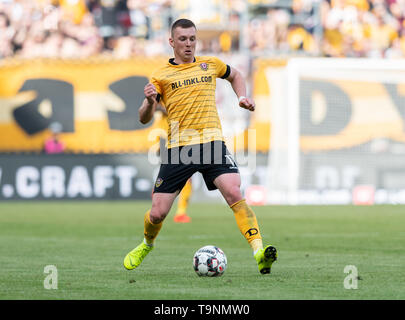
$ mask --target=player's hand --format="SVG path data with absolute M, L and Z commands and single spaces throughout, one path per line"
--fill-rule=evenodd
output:
M 155 87 L 152 83 L 148 83 L 144 88 L 144 92 L 145 96 L 149 103 L 151 103 L 151 104 L 155 102 L 157 97 L 157 92 Z
M 255 101 L 254 103 L 253 99 L 248 98 L 244 98 L 239 101 L 239 105 L 240 107 L 248 110 L 253 112 L 255 109 Z

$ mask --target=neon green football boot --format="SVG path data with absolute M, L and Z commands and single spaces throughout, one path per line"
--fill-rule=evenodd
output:
M 269 245 L 264 248 L 259 250 L 254 256 L 258 264 L 258 267 L 261 274 L 269 274 L 271 271 L 271 267 L 273 263 L 277 260 L 277 255 L 278 257 L 277 251 L 275 247 L 271 245 Z
M 149 252 L 153 250 L 154 246 L 148 246 L 143 242 L 125 256 L 124 261 L 123 263 L 125 268 L 129 270 L 132 270 L 138 267 Z

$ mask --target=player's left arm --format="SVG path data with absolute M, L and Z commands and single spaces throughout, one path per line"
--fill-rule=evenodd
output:
M 246 109 L 250 111 L 254 111 L 255 109 L 255 103 L 253 99 L 251 98 L 246 97 L 246 85 L 245 80 L 241 72 L 236 69 L 232 67 L 230 67 L 230 71 L 229 76 L 225 79 L 229 81 L 233 89 L 239 100 L 239 106 Z

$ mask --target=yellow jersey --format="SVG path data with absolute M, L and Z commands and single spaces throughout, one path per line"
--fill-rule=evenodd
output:
M 168 63 L 154 72 L 151 78 L 151 82 L 156 88 L 158 95 L 158 100 L 165 108 L 167 112 L 168 133 L 167 142 L 167 147 L 169 148 L 187 145 L 206 143 L 216 140 L 224 140 L 222 133 L 222 129 L 215 102 L 216 78 L 227 78 L 230 73 L 230 67 L 216 57 L 209 57 L 203 56 L 195 58 L 193 63 L 179 64 L 174 63 L 174 59 L 169 59 Z

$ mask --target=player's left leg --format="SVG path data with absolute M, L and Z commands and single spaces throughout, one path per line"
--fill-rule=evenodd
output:
M 270 273 L 272 264 L 277 258 L 277 252 L 275 247 L 270 245 L 263 248 L 262 238 L 256 216 L 252 209 L 247 204 L 241 193 L 240 186 L 241 182 L 239 173 L 224 173 L 215 178 L 214 183 L 219 190 L 234 213 L 237 224 L 240 231 L 245 238 L 247 240 L 253 251 L 254 256 L 258 264 L 259 270 L 262 274 Z

